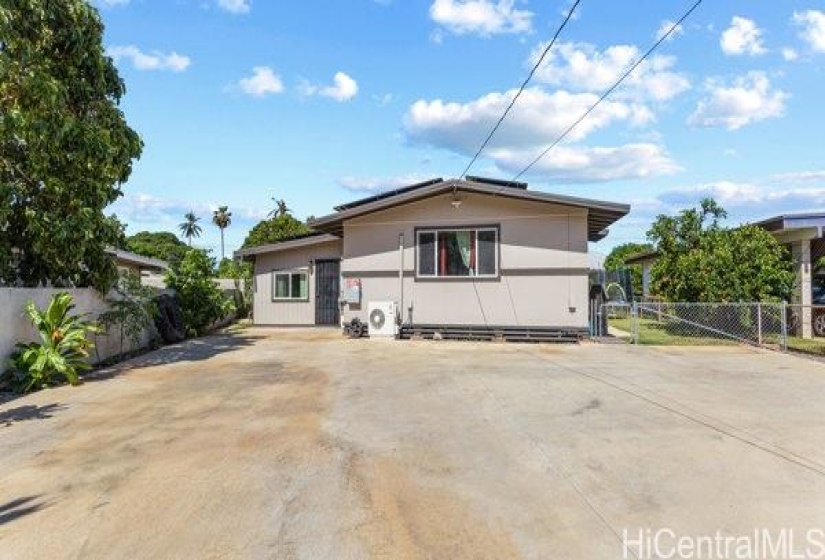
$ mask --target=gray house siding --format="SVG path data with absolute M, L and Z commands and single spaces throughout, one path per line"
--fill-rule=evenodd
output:
M 255 261 L 253 320 L 258 325 L 293 326 L 309 326 L 315 324 L 315 285 L 316 279 L 313 261 L 341 259 L 342 241 L 337 240 L 281 251 L 265 253 L 257 255 Z M 308 298 L 304 301 L 273 301 L 273 275 L 275 271 L 286 271 L 288 270 L 302 270 L 308 272 Z
M 344 221 L 342 274 L 343 278 L 359 278 L 362 283 L 362 305 L 347 305 L 342 318 L 347 321 L 355 317 L 365 320 L 369 301 L 391 300 L 400 303 L 402 298 L 402 281 L 399 276 L 402 258 L 399 237 L 403 235 L 403 319 L 419 324 L 472 325 L 586 328 L 588 321 L 587 209 L 479 194 L 461 193 L 461 206 L 453 207 L 451 194 L 440 195 Z M 499 230 L 498 278 L 416 278 L 416 228 L 475 227 L 495 227 Z

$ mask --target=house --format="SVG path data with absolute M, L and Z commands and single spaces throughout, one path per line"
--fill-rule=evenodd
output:
M 366 323 L 371 302 L 394 302 L 401 336 L 436 332 L 519 333 L 523 336 L 578 336 L 589 328 L 588 242 L 605 238 L 609 226 L 629 212 L 629 205 L 571 197 L 529 190 L 527 184 L 471 177 L 464 180 L 435 179 L 338 206 L 332 214 L 311 221 L 314 235 L 236 252 L 236 257 L 254 261 L 254 322 L 261 325 L 342 325 L 357 318 Z
M 112 258 L 120 273 L 133 273 L 142 278 L 142 281 L 146 276 L 158 277 L 169 269 L 168 263 L 162 260 L 148 257 L 139 254 L 117 249 L 112 248 L 105 250 Z

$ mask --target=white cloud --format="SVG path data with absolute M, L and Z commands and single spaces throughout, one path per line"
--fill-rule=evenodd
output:
M 764 120 L 783 116 L 785 111 L 785 102 L 790 96 L 781 90 L 772 89 L 769 79 L 764 72 L 751 72 L 745 76 L 739 77 L 729 86 L 713 81 L 708 82 L 709 96 L 700 101 L 694 113 L 689 117 L 688 122 L 691 126 L 714 127 L 724 127 L 730 130 L 736 130 L 744 126 Z
M 251 8 L 249 0 L 218 0 L 217 4 L 222 9 L 228 12 L 236 14 L 244 14 L 249 13 Z
M 783 58 L 787 61 L 793 61 L 798 60 L 799 56 L 798 52 L 794 49 L 789 47 L 782 48 L 782 54 Z
M 410 140 L 448 149 L 462 153 L 473 153 L 515 95 L 516 89 L 501 93 L 491 93 L 466 103 L 419 100 L 410 107 L 404 119 L 405 132 Z M 550 142 L 598 99 L 595 94 L 558 91 L 550 93 L 534 87 L 525 90 L 505 122 L 491 142 L 490 147 L 531 147 L 540 146 Z M 627 122 L 638 126 L 653 121 L 653 115 L 646 106 L 606 100 L 568 136 L 572 141 L 581 140 L 592 132 L 617 122 Z
M 736 16 L 732 18 L 730 27 L 723 32 L 721 36 L 720 43 L 723 52 L 728 55 L 741 55 L 745 54 L 753 56 L 763 54 L 767 52 L 762 42 L 762 30 L 758 27 L 754 21 L 740 16 Z
M 357 94 L 359 90 L 357 82 L 344 72 L 337 72 L 333 79 L 333 85 L 327 86 L 318 86 L 304 80 L 299 86 L 298 90 L 301 95 L 308 96 L 317 95 L 330 98 L 340 102 L 344 102 L 352 100 Z
M 343 177 L 337 181 L 339 185 L 348 190 L 356 192 L 381 192 L 401 188 L 425 181 L 434 177 L 417 174 L 409 174 L 392 177 L 353 177 L 351 176 Z
M 641 55 L 639 49 L 632 45 L 613 45 L 600 52 L 592 45 L 585 43 L 559 43 L 548 55 L 536 73 L 536 79 L 549 84 L 568 87 L 580 91 L 602 91 L 612 86 L 618 79 Z M 621 90 L 616 92 L 616 96 L 628 95 L 662 101 L 669 100 L 690 88 L 690 83 L 684 75 L 673 71 L 675 61 L 674 57 L 657 55 L 650 58 L 641 64 L 625 81 Z M 535 64 L 547 44 L 541 44 L 530 54 L 530 65 Z
M 658 196 L 659 201 L 676 207 L 695 203 L 705 197 L 712 197 L 728 210 L 763 215 L 825 206 L 825 188 L 809 188 L 777 189 L 752 183 L 745 183 L 729 181 L 718 181 L 705 184 L 668 190 Z
M 668 156 L 660 146 L 654 144 L 641 143 L 609 147 L 558 146 L 551 150 L 531 169 L 530 174 L 555 182 L 595 182 L 647 178 L 673 174 L 681 170 L 680 166 Z M 520 172 L 540 154 L 524 151 L 496 150 L 490 155 L 501 169 L 511 172 Z
M 676 22 L 669 20 L 664 20 L 661 24 L 655 35 L 655 38 L 657 41 L 665 36 L 675 24 Z M 684 35 L 684 27 L 680 24 L 675 27 L 670 35 L 666 41 L 670 41 L 674 39 L 680 35 Z
M 174 52 L 168 53 L 164 53 L 156 51 L 149 53 L 145 53 L 135 46 L 131 45 L 127 46 L 114 46 L 107 49 L 107 53 L 116 62 L 123 60 L 129 60 L 136 69 L 141 70 L 168 70 L 174 72 L 184 72 L 191 64 L 191 59 L 187 57 Z
M 281 93 L 285 90 L 283 84 L 279 76 L 269 67 L 263 66 L 253 68 L 252 76 L 242 78 L 237 84 L 241 91 L 251 96 L 258 98 L 263 98 L 267 96 Z
M 594 94 L 559 91 L 549 93 L 535 87 L 526 89 L 483 155 L 505 173 L 517 173 L 535 158 L 599 97 Z M 655 143 L 636 143 L 618 146 L 595 147 L 560 145 L 552 150 L 532 169 L 530 174 L 552 181 L 603 181 L 658 176 L 676 172 L 680 167 Z M 474 152 L 515 94 L 515 90 L 502 93 L 492 93 L 466 103 L 421 100 L 412 105 L 406 114 L 404 127 L 409 140 L 468 155 Z M 568 136 L 571 142 L 581 141 L 595 131 L 617 123 L 639 125 L 651 122 L 654 116 L 646 106 L 606 100 Z
M 825 52 L 825 12 L 814 10 L 810 10 L 800 13 L 794 13 L 793 18 L 793 22 L 797 25 L 803 28 L 800 35 L 814 51 L 821 52 Z
M 531 31 L 533 13 L 515 8 L 513 0 L 434 0 L 430 8 L 430 16 L 435 22 L 454 33 L 458 35 L 472 33 L 484 36 L 508 33 L 522 33 Z

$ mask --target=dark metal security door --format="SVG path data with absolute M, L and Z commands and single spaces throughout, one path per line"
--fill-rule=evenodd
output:
M 315 300 L 315 309 L 316 325 L 338 325 L 340 321 L 339 299 L 340 293 L 340 260 L 325 260 L 315 262 L 316 287 Z

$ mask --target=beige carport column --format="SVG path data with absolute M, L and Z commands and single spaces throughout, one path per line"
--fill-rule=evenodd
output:
M 812 326 L 812 274 L 811 251 L 811 239 L 803 239 L 798 241 L 793 242 L 791 246 L 797 276 L 796 281 L 796 287 L 792 303 L 803 305 L 801 312 L 802 330 L 803 338 L 809 339 L 813 337 Z

